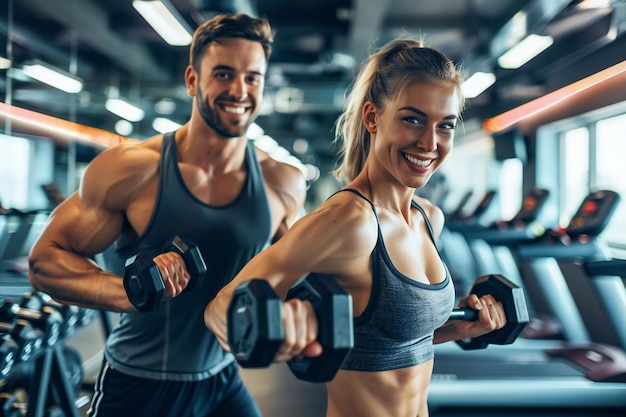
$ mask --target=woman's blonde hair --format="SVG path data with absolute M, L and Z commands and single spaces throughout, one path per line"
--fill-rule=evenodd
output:
M 344 110 L 337 120 L 335 128 L 335 141 L 340 144 L 339 156 L 341 163 L 333 173 L 340 180 L 352 181 L 362 170 L 369 151 L 370 143 L 370 136 L 364 125 L 362 111 L 363 105 L 368 101 L 381 110 L 386 103 L 397 98 L 407 84 L 417 81 L 423 81 L 453 85 L 456 89 L 459 100 L 459 115 L 465 106 L 465 102 L 461 89 L 463 79 L 460 68 L 442 53 L 434 49 L 423 46 L 422 42 L 412 39 L 398 39 L 388 43 L 370 56 L 348 90 Z

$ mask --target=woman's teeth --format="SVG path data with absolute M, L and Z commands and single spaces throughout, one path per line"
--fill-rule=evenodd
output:
M 404 157 L 411 163 L 422 167 L 426 167 L 430 165 L 431 161 L 432 160 L 421 160 L 407 154 L 403 154 Z

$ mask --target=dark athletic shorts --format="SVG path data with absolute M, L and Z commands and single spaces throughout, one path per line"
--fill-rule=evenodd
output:
M 262 417 L 250 393 L 241 380 L 236 362 L 229 365 L 216 375 L 202 381 L 167 381 L 139 378 L 122 373 L 112 368 L 108 363 L 104 362 L 95 385 L 91 406 L 88 412 L 88 417 Z

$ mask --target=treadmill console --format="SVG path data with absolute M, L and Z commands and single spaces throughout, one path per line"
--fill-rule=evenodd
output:
M 601 190 L 589 194 L 584 200 L 576 213 L 565 230 L 568 235 L 573 238 L 583 235 L 599 235 L 605 229 L 620 201 L 620 197 L 616 192 L 608 190 Z

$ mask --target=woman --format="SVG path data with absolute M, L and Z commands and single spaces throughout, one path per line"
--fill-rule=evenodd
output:
M 254 278 L 265 278 L 283 299 L 290 287 L 302 276 L 312 271 L 331 275 L 353 298 L 355 345 L 335 377 L 328 385 L 328 417 L 428 416 L 427 391 L 433 367 L 433 343 L 475 337 L 502 327 L 505 323 L 503 307 L 489 295 L 479 298 L 474 294 L 461 300 L 460 305 L 480 310 L 477 322 L 447 321 L 454 304 L 454 289 L 448 272 L 439 255 L 435 244 L 445 221 L 441 210 L 425 199 L 415 196 L 415 190 L 425 185 L 450 152 L 464 102 L 461 90 L 462 77 L 457 67 L 440 52 L 422 46 L 417 40 L 394 40 L 372 55 L 357 77 L 349 93 L 345 110 L 338 120 L 337 138 L 343 142 L 342 161 L 335 174 L 341 179 L 347 179 L 347 186 L 332 196 L 317 209 L 301 219 L 275 244 L 252 259 L 228 286 L 223 289 L 205 310 L 205 322 L 227 348 L 226 310 L 234 290 L 241 282 Z M 299 356 L 317 356 L 322 348 L 315 341 L 318 326 L 310 303 L 298 300 L 283 302 L 283 319 L 286 337 L 275 359 L 278 363 Z

